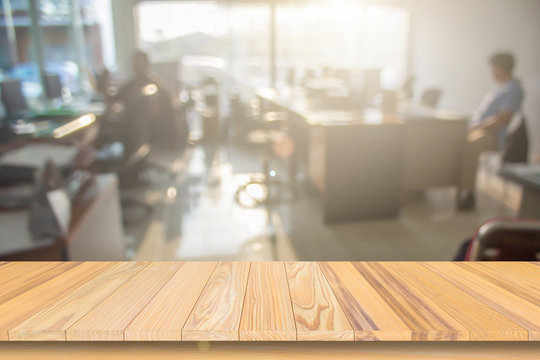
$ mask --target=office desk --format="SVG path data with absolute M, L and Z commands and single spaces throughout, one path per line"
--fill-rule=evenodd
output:
M 263 88 L 255 93 L 264 105 L 262 110 L 275 109 L 286 111 L 290 116 L 290 130 L 297 146 L 296 162 L 306 164 L 308 178 L 323 195 L 324 217 L 326 222 L 392 217 L 398 215 L 402 195 L 432 187 L 459 185 L 463 149 L 466 141 L 467 117 L 455 113 L 409 105 L 395 114 L 387 114 L 375 109 L 339 111 L 322 107 L 317 100 L 308 98 L 303 91 L 279 92 L 273 89 Z
M 0 260 L 63 260 L 66 256 L 72 260 L 122 260 L 124 256 L 124 243 L 119 204 L 118 185 L 116 176 L 111 174 L 97 175 L 94 184 L 84 191 L 83 195 L 72 209 L 72 217 L 69 231 L 65 239 L 48 238 L 35 240 L 32 239 L 28 230 L 28 210 L 8 211 L 0 212 Z
M 504 263 L 396 262 L 115 262 L 61 263 L 6 263 L 0 266 L 0 342 L 47 341 L 28 347 L 59 353 L 64 349 L 90 348 L 88 344 L 72 343 L 76 341 L 95 342 L 94 351 L 111 351 L 108 357 L 119 356 L 133 347 L 159 350 L 167 346 L 160 341 L 170 341 L 178 356 L 185 352 L 195 356 L 192 341 L 211 341 L 200 349 L 213 349 L 215 341 L 249 341 L 237 345 L 218 343 L 215 348 L 245 356 L 264 353 L 269 348 L 289 356 L 304 354 L 309 359 L 312 352 L 332 350 L 350 356 L 365 353 L 375 358 L 391 349 L 395 359 L 410 359 L 423 353 L 421 359 L 448 358 L 462 345 L 470 356 L 481 349 L 488 352 L 497 349 L 497 358 L 521 358 L 525 350 L 539 357 L 540 322 L 540 263 L 510 262 Z M 353 344 L 306 345 L 305 341 L 357 342 Z M 522 341 L 520 346 L 493 344 L 486 346 L 485 342 Z M 120 342 L 147 342 L 143 345 L 125 344 Z M 11 349 L 4 342 L 0 349 Z M 102 341 L 117 341 L 109 346 Z M 272 346 L 267 341 L 280 341 Z M 374 342 L 388 346 L 369 345 Z
M 517 183 L 522 186 L 522 192 L 518 215 L 524 218 L 540 218 L 540 165 L 516 164 L 509 164 L 503 166 L 500 172 L 502 177 Z

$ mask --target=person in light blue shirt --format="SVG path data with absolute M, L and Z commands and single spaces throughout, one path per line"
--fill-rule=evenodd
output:
M 521 113 L 522 104 L 524 99 L 524 92 L 519 80 L 515 79 L 513 73 L 515 62 L 514 56 L 510 53 L 497 53 L 489 58 L 492 78 L 497 85 L 496 89 L 486 95 L 481 104 L 472 117 L 465 151 L 461 177 L 462 177 L 458 207 L 461 211 L 473 209 L 475 205 L 474 194 L 479 155 L 486 151 L 502 151 L 509 141 L 509 130 L 516 134 L 515 129 L 519 129 L 518 133 L 520 137 L 518 141 L 523 142 L 527 140 L 525 123 L 522 116 L 518 116 L 513 120 L 515 115 Z M 511 139 L 514 144 L 517 139 Z
M 498 145 L 500 149 L 504 144 L 506 128 L 515 113 L 520 112 L 524 97 L 524 93 L 520 81 L 514 78 L 512 74 L 514 65 L 514 59 L 512 55 L 503 53 L 494 55 L 489 59 L 492 67 L 492 76 L 499 86 L 495 90 L 487 94 L 472 118 L 472 130 L 494 130 L 497 134 Z

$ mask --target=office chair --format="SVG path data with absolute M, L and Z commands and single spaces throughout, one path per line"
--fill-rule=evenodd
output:
M 172 169 L 152 162 L 150 158 L 151 151 L 154 145 L 151 141 L 151 134 L 156 126 L 153 122 L 152 110 L 159 106 L 159 88 L 154 84 L 149 84 L 156 88 L 152 91 L 146 91 L 138 89 L 124 99 L 123 106 L 118 108 L 119 110 L 110 115 L 108 123 L 104 124 L 104 128 L 100 138 L 102 147 L 98 154 L 98 159 L 96 163 L 99 172 L 113 172 L 118 175 L 121 187 L 125 188 L 140 183 L 140 175 L 145 169 L 152 168 L 165 173 L 171 178 L 176 178 L 177 172 Z M 133 198 L 122 196 L 121 203 L 123 208 L 132 207 L 142 208 L 147 214 L 154 209 L 151 205 Z M 124 218 L 125 223 L 135 222 Z M 113 149 L 122 149 L 117 151 Z
M 0 84 L 0 90 L 2 101 L 4 105 L 6 112 L 6 118 L 11 119 L 23 116 L 29 111 L 29 109 L 22 91 L 22 84 L 21 80 L 17 79 L 2 81 Z
M 60 76 L 56 74 L 44 74 L 44 81 L 46 98 L 50 100 L 57 99 L 62 97 L 62 84 Z
M 468 249 L 465 259 L 467 261 L 536 261 L 540 260 L 540 220 L 503 218 L 499 218 L 487 222 L 481 226 L 473 237 Z
M 270 159 L 279 159 L 290 160 L 295 150 L 294 142 L 288 134 L 287 123 L 288 125 L 288 116 L 285 112 L 279 111 L 269 111 L 261 114 L 261 121 L 258 122 L 258 129 L 250 131 L 247 135 L 247 139 L 248 143 L 254 146 L 262 146 L 264 150 L 264 154 L 262 158 L 262 173 L 251 176 L 249 180 L 238 188 L 235 195 L 235 200 L 241 205 L 247 207 L 252 207 L 258 205 L 269 205 L 276 202 L 288 201 L 296 196 L 293 180 L 291 164 L 289 166 L 288 182 L 281 181 L 276 170 L 271 168 L 270 163 Z
M 527 163 L 528 161 L 529 144 L 527 126 L 527 120 L 523 114 L 519 113 L 514 116 L 521 117 L 519 126 L 511 132 L 507 134 L 501 154 L 501 160 L 503 164 L 514 163 Z
M 95 165 L 98 172 L 113 172 L 117 174 L 120 182 L 120 186 L 124 188 L 134 185 L 138 182 L 140 173 L 144 169 L 151 150 L 148 133 L 150 118 L 151 99 L 152 95 L 146 95 L 141 92 L 130 93 L 123 102 L 123 107 L 113 108 L 109 117 L 108 122 L 104 124 L 100 138 L 101 145 Z M 129 207 L 135 207 L 143 209 L 145 213 L 149 213 L 154 209 L 151 205 L 130 197 L 121 196 L 121 205 L 124 210 Z M 124 217 L 124 223 L 136 222 Z M 117 152 L 113 149 L 121 149 Z
M 421 104 L 432 108 L 436 108 L 442 95 L 442 91 L 440 89 L 434 88 L 429 88 L 424 91 L 421 96 L 420 100 Z

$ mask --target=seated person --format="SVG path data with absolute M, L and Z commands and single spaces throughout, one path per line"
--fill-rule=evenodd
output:
M 475 198 L 474 193 L 479 156 L 483 152 L 501 150 L 505 147 L 509 139 L 507 128 L 516 113 L 521 111 L 524 94 L 520 81 L 514 78 L 513 71 L 515 61 L 513 55 L 509 53 L 497 53 L 489 58 L 492 76 L 498 87 L 493 91 L 487 94 L 472 118 L 463 160 L 462 176 L 458 206 L 459 210 L 472 210 L 475 206 Z M 527 139 L 526 126 L 521 116 L 518 124 L 512 123 L 512 135 L 520 138 L 511 140 L 515 143 L 526 144 Z
M 157 145 L 174 146 L 182 142 L 187 135 L 179 133 L 178 118 L 178 107 L 172 95 L 158 76 L 151 71 L 149 57 L 144 51 L 136 51 L 133 57 L 133 77 L 125 84 L 120 89 L 113 100 L 123 102 L 125 105 L 129 100 L 141 95 L 152 95 L 149 124 L 150 142 Z M 155 84 L 155 88 L 148 88 L 151 92 L 144 93 L 143 89 L 151 84 Z

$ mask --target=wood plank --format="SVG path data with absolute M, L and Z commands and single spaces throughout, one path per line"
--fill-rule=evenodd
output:
M 9 331 L 9 340 L 29 340 L 52 341 L 50 340 L 62 341 L 66 339 L 65 331 L 72 325 L 105 299 L 136 274 L 149 264 L 146 262 L 121 262 L 115 264 L 89 281 L 66 295 L 53 304 L 44 309 Z
M 326 360 L 330 359 L 349 360 L 482 360 L 490 359 L 503 360 L 538 360 L 540 356 L 540 342 L 378 342 L 280 342 L 269 344 L 265 342 L 215 342 L 211 343 L 189 342 L 133 342 L 126 344 L 115 342 L 0 342 L 0 352 L 3 360 L 73 360 L 146 360 L 150 359 L 169 360 L 243 360 L 272 360 L 279 359 Z
M 509 262 L 510 268 L 506 266 L 496 265 L 481 262 L 477 263 L 464 262 L 456 264 L 512 293 L 523 298 L 540 307 L 540 268 L 531 265 L 527 277 L 519 274 L 511 270 L 517 266 L 513 262 Z
M 540 282 L 540 272 L 539 262 L 519 262 L 507 261 L 505 262 L 479 262 L 473 263 L 479 265 L 493 267 L 500 269 L 502 271 L 510 273 L 520 277 L 523 281 L 527 281 L 531 283 L 536 283 Z
M 520 325 L 529 331 L 529 340 L 540 340 L 540 308 L 524 299 L 466 270 L 454 263 L 425 262 L 421 264 L 430 269 L 477 299 Z
M 387 270 L 384 263 L 376 263 L 353 263 L 358 270 L 389 305 L 413 331 L 413 340 L 417 341 L 452 340 L 469 340 L 469 331 L 452 317 L 431 300 L 429 296 L 426 296 L 410 285 L 405 283 Z
M 110 263 L 103 262 L 81 263 L 68 262 L 60 265 L 67 271 L 36 287 L 0 305 L 0 340 L 8 340 L 8 331 L 33 315 L 56 301 L 67 293 L 75 289 L 85 283 L 111 266 Z
M 354 340 L 354 332 L 349 322 L 338 301 L 318 265 L 314 262 L 286 262 L 286 268 L 297 331 L 297 340 L 302 341 L 315 340 L 313 341 L 344 340 Z
M 408 262 L 400 262 L 398 263 L 385 263 L 384 266 L 408 285 L 413 287 L 431 299 L 440 307 L 467 328 L 470 333 L 470 340 L 481 341 L 496 341 L 503 340 L 524 341 L 528 340 L 528 331 L 513 321 L 502 315 L 478 300 L 418 263 Z
M 52 262 L 48 263 L 42 263 L 38 268 L 34 269 L 30 267 L 28 272 L 11 279 L 0 284 L 0 304 L 5 302 L 59 275 L 72 267 L 77 266 L 75 264 L 59 266 L 62 262 Z
M 176 272 L 181 267 L 183 263 L 171 262 L 155 262 L 149 264 L 102 302 L 66 330 L 66 340 L 124 341 L 124 330 L 137 315 Z
M 318 262 L 321 268 L 354 330 L 355 336 L 355 340 L 370 341 L 382 340 L 401 341 L 412 340 L 412 331 L 384 300 L 381 296 L 357 270 L 350 262 Z
M 191 314 L 182 330 L 182 340 L 198 341 L 209 340 L 226 340 L 228 341 L 239 340 L 239 326 L 250 267 L 250 263 L 244 262 L 221 262 L 217 266 L 205 287 Z
M 217 263 L 215 262 L 186 262 L 180 269 L 157 294 L 147 306 L 142 310 L 126 329 L 124 333 L 125 340 L 182 340 L 182 328 L 185 322 L 193 308 Z
M 33 271 L 38 271 L 42 268 L 48 266 L 49 262 L 9 262 L 0 268 L 0 285 L 1 285 L 18 277 Z M 55 262 L 55 264 L 61 264 L 59 263 Z
M 283 262 L 252 262 L 240 325 L 239 340 L 266 341 L 292 341 L 296 340 L 296 329 L 290 296 L 285 266 Z

